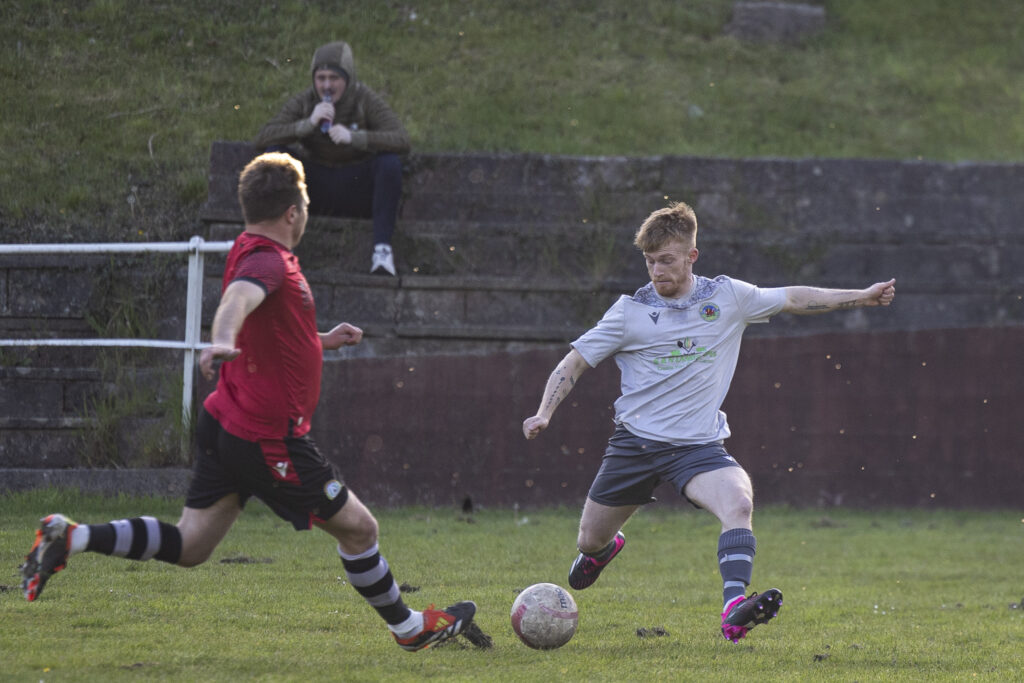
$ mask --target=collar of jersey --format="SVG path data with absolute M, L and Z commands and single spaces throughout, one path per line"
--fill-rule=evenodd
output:
M 651 281 L 636 291 L 632 298 L 634 302 L 657 308 L 667 308 L 679 310 L 685 310 L 693 305 L 710 297 L 718 287 L 716 281 L 700 276 L 694 275 L 694 285 L 688 297 L 674 301 L 665 299 L 658 295 Z

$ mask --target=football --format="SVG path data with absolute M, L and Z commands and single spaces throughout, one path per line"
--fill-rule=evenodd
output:
M 578 621 L 578 609 L 572 595 L 566 590 L 552 583 L 539 583 L 522 590 L 513 603 L 510 616 L 513 629 L 521 641 L 531 648 L 543 650 L 558 648 L 566 644 L 573 636 L 576 630 Z

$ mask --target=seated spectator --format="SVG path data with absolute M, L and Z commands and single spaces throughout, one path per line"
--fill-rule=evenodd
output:
M 256 137 L 255 144 L 270 151 L 287 151 L 301 161 L 304 165 L 312 214 L 372 219 L 374 244 L 370 273 L 396 275 L 392 243 L 401 193 L 402 173 L 400 155 L 410 150 L 409 137 L 398 117 L 379 95 L 357 79 L 352 51 L 347 43 L 338 40 L 316 49 L 311 66 L 312 86 L 288 100 L 278 114 L 265 124 Z

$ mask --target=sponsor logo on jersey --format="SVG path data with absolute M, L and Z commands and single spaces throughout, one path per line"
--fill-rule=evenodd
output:
M 660 312 L 655 311 L 657 312 L 652 312 L 648 314 L 649 316 L 652 320 L 654 324 L 657 324 L 660 316 Z
M 721 313 L 718 305 L 712 302 L 710 302 L 701 306 L 700 315 L 702 319 L 708 322 L 712 322 L 716 320 L 720 317 Z
M 307 309 L 313 307 L 313 298 L 308 284 L 301 272 L 299 275 L 298 284 L 303 307 Z
M 274 462 L 273 466 L 278 475 L 281 479 L 285 479 L 287 476 L 287 472 L 289 463 L 286 461 L 279 461 L 275 463 Z
M 340 493 L 342 489 L 342 484 L 338 481 L 333 479 L 326 483 L 324 489 L 326 497 L 330 500 L 335 499 Z
M 677 348 L 672 350 L 668 356 L 663 356 L 652 360 L 657 369 L 673 369 L 686 366 L 693 362 L 712 363 L 717 356 L 717 352 L 699 344 L 697 340 L 688 337 L 676 342 Z
M 690 338 L 685 338 L 676 342 L 677 346 L 678 347 L 683 350 L 684 353 L 690 354 L 695 352 L 697 348 L 697 343 L 694 339 Z

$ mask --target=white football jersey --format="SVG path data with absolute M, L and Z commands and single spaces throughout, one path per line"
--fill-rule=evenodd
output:
M 621 373 L 621 396 L 615 401 L 615 421 L 639 437 L 685 446 L 720 441 L 731 435 L 725 415 L 720 409 L 730 385 L 737 363 L 742 335 L 748 324 L 766 322 L 783 308 L 786 298 L 784 288 L 761 288 L 723 275 L 712 279 L 695 275 L 690 295 L 677 300 L 660 297 L 650 282 L 631 297 L 623 295 L 593 328 L 571 343 L 592 368 L 613 354 Z

